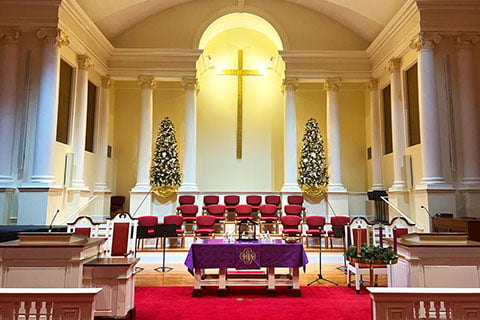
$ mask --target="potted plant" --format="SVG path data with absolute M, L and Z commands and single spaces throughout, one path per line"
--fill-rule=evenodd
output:
M 398 255 L 391 246 L 387 247 L 377 246 L 369 246 L 366 244 L 361 244 L 361 250 L 358 250 L 358 246 L 352 245 L 346 250 L 346 255 L 348 260 L 354 262 L 358 262 L 366 264 L 373 264 L 377 265 L 382 264 L 392 264 L 396 263 L 398 259 Z

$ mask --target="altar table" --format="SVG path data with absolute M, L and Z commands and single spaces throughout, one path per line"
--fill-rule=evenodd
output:
M 220 239 L 200 239 L 192 244 L 188 253 L 185 263 L 190 273 L 194 274 L 195 282 L 193 296 L 202 296 L 202 286 L 218 286 L 218 296 L 226 296 L 226 288 L 232 286 L 266 286 L 268 294 L 275 295 L 275 286 L 286 286 L 291 287 L 291 294 L 296 297 L 301 295 L 299 284 L 299 268 L 307 265 L 308 259 L 301 243 L 286 243 L 282 240 L 276 239 L 270 242 L 245 241 L 226 242 Z M 226 272 L 228 268 L 243 270 L 266 268 L 266 273 L 260 273 L 250 272 L 230 274 Z M 288 274 L 275 273 L 275 268 L 288 268 Z M 219 269 L 218 274 L 207 274 L 204 269 Z

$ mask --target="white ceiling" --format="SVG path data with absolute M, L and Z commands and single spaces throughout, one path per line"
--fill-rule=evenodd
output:
M 373 40 L 392 18 L 400 8 L 407 0 L 279 0 L 293 3 L 318 12 L 335 20 L 347 27 L 369 42 Z M 181 4 L 192 1 L 207 1 L 205 0 L 76 0 L 79 4 L 91 18 L 98 27 L 108 38 L 112 38 L 120 33 L 151 15 Z M 239 3 L 245 2 L 245 6 L 248 6 L 248 0 L 238 0 Z

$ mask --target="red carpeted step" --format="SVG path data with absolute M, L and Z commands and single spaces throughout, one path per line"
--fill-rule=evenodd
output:
M 217 297 L 215 288 L 206 288 L 202 298 L 192 298 L 192 287 L 137 287 L 135 291 L 135 303 L 137 319 L 144 320 L 166 319 L 170 320 L 183 319 L 207 320 L 244 319 L 306 320 L 333 319 L 340 320 L 344 319 L 371 320 L 371 311 L 369 295 L 365 293 L 358 295 L 351 288 L 339 287 L 312 286 L 310 287 L 301 287 L 302 297 L 298 298 L 291 297 L 288 288 L 277 288 L 277 297 L 267 297 L 265 288 L 229 288 L 227 297 Z

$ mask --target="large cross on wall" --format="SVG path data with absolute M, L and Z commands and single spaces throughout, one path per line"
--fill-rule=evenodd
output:
M 238 50 L 238 58 L 237 69 L 225 69 L 221 72 L 225 75 L 237 75 L 237 121 L 236 144 L 236 158 L 241 160 L 242 156 L 242 146 L 243 124 L 243 76 L 259 76 L 261 75 L 258 70 L 248 69 L 243 69 L 243 50 Z

